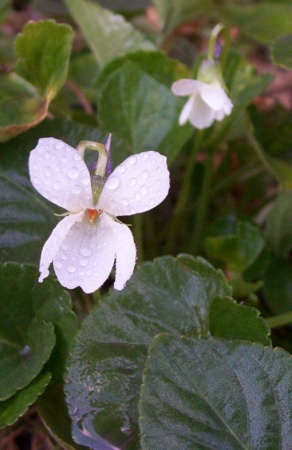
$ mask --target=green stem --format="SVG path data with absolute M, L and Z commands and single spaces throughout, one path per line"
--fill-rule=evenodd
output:
M 265 319 L 269 328 L 275 328 L 281 326 L 287 325 L 292 323 L 292 312 L 288 312 L 277 316 Z
M 217 24 L 213 29 L 211 33 L 209 41 L 208 56 L 209 59 L 215 59 L 214 52 L 215 54 L 215 49 L 217 38 L 220 32 L 224 27 L 222 24 Z
M 214 157 L 214 153 L 213 152 L 208 155 L 206 163 L 204 176 L 200 198 L 196 216 L 195 220 L 194 231 L 190 244 L 190 248 L 192 249 L 192 253 L 196 255 L 200 251 L 202 235 L 202 231 L 204 226 L 208 207 L 211 190 L 211 182 L 212 178 Z
M 133 216 L 133 231 L 135 239 L 135 243 L 137 248 L 137 258 L 139 261 L 143 261 L 144 255 L 143 246 L 143 242 L 142 221 L 142 214 L 138 214 Z
M 103 178 L 105 175 L 106 167 L 108 159 L 108 153 L 104 145 L 103 144 L 91 141 L 82 141 L 77 145 L 77 150 L 82 158 L 84 159 L 84 154 L 86 149 L 90 149 L 98 152 L 99 156 L 98 157 L 97 166 L 94 174 Z
M 188 158 L 185 176 L 184 177 L 182 186 L 175 205 L 172 221 L 170 227 L 168 231 L 168 240 L 166 246 L 165 253 L 173 253 L 175 246 L 176 238 L 180 227 L 182 222 L 182 217 L 185 211 L 189 196 L 191 187 L 193 171 L 195 166 L 198 153 L 200 151 L 202 139 L 203 139 L 204 131 L 200 130 L 201 131 L 197 131 L 194 142 L 191 152 L 190 157 Z

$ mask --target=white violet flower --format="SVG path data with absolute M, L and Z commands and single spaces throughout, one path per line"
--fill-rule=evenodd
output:
M 49 266 L 53 262 L 56 275 L 62 285 L 70 289 L 80 286 L 87 294 L 97 290 L 107 279 L 116 260 L 116 275 L 114 287 L 120 291 L 133 273 L 136 257 L 136 249 L 132 234 L 128 227 L 117 220 L 116 216 L 125 216 L 143 212 L 151 209 L 163 201 L 169 191 L 169 174 L 165 157 L 153 150 L 130 156 L 111 173 L 108 178 L 96 177 L 102 179 L 102 185 L 96 197 L 91 174 L 79 152 L 62 141 L 52 138 L 42 138 L 35 149 L 31 151 L 29 159 L 29 173 L 33 186 L 45 198 L 68 211 L 64 218 L 58 223 L 43 247 L 40 262 L 40 282 L 49 275 Z M 98 197 L 97 202 L 93 200 Z
M 209 128 L 215 120 L 220 121 L 227 115 L 230 115 L 233 105 L 224 90 L 224 84 L 219 72 L 217 64 L 213 59 L 202 61 L 198 76 L 198 80 L 186 79 L 182 79 L 177 81 L 172 84 L 172 92 L 178 96 L 190 96 L 182 110 L 179 119 L 179 124 L 183 125 L 189 120 L 192 125 L 199 129 Z

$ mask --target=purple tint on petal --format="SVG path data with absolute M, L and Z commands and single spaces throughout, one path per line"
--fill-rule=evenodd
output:
M 111 150 L 111 140 L 112 134 L 110 133 L 107 140 L 105 144 L 105 147 L 108 153 L 108 159 L 106 167 L 106 173 L 109 175 L 111 173 L 112 169 L 112 165 Z
M 217 39 L 214 51 L 214 56 L 217 60 L 219 58 L 222 50 L 222 46 L 218 40 Z

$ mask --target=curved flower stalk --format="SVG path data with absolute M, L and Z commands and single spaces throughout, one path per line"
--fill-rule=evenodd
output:
M 44 138 L 39 140 L 37 147 L 31 151 L 29 159 L 29 172 L 31 181 L 36 190 L 45 198 L 68 211 L 55 228 L 43 247 L 40 262 L 40 282 L 49 275 L 49 266 L 53 262 L 56 275 L 62 285 L 70 289 L 80 286 L 87 294 L 97 290 L 107 279 L 116 260 L 116 276 L 114 287 L 120 291 L 133 273 L 136 257 L 136 249 L 132 234 L 128 227 L 117 220 L 116 217 L 130 215 L 150 210 L 164 200 L 169 190 L 169 174 L 165 157 L 154 151 L 148 151 L 129 157 L 111 173 L 107 179 L 103 176 L 91 175 L 79 152 L 62 141 L 52 138 Z M 96 185 L 96 178 L 100 181 Z
M 198 76 L 198 80 L 186 79 L 182 79 L 177 81 L 172 84 L 172 92 L 178 96 L 190 96 L 182 110 L 179 119 L 179 124 L 184 125 L 188 120 L 195 128 L 202 129 L 207 128 L 211 126 L 215 120 L 220 121 L 227 115 L 231 113 L 233 105 L 226 93 L 224 89 L 224 84 L 219 71 L 218 65 L 213 59 L 209 59 L 202 62 Z

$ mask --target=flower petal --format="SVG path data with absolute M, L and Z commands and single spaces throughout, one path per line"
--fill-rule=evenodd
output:
M 205 84 L 205 83 L 202 82 L 197 80 L 187 79 L 180 79 L 172 84 L 171 89 L 174 94 L 178 96 L 192 95 L 193 94 L 197 91 L 201 90 Z
M 211 108 L 216 111 L 224 110 L 226 114 L 230 114 L 232 109 L 233 105 L 232 103 L 223 89 L 223 88 L 218 85 L 206 85 L 204 89 L 201 92 L 201 96 L 204 102 Z
M 195 96 L 199 94 L 196 93 L 191 96 L 190 97 L 185 104 L 180 114 L 179 119 L 179 125 L 184 125 L 187 121 L 189 118 L 190 113 L 193 107 L 194 99 Z
M 113 266 L 115 257 L 115 233 L 111 225 L 113 221 L 110 217 L 105 214 L 101 214 L 91 226 L 86 213 L 81 222 L 77 222 L 72 227 L 63 242 L 53 262 L 56 275 L 62 285 L 70 289 L 80 286 L 85 293 L 91 293 L 98 289 L 107 279 Z
M 199 129 L 209 128 L 208 127 L 213 123 L 214 119 L 214 111 L 204 102 L 203 101 L 199 95 L 197 95 L 194 99 L 193 103 L 193 107 L 191 111 L 189 116 L 189 120 L 193 126 Z
M 115 216 L 124 216 L 143 212 L 153 208 L 163 201 L 167 194 L 169 189 L 169 173 L 166 162 L 166 157 L 154 151 L 149 151 L 134 155 L 128 158 L 111 173 L 103 189 L 97 205 L 97 209 L 101 209 Z
M 134 270 L 136 259 L 136 248 L 133 237 L 132 233 L 128 226 L 113 221 L 112 224 L 115 233 L 116 249 L 116 274 L 115 279 L 114 288 L 118 290 L 122 290 L 125 284 L 132 275 Z
M 40 272 L 39 283 L 50 274 L 48 268 L 58 252 L 61 245 L 68 233 L 71 228 L 74 224 L 82 219 L 84 212 L 81 212 L 77 214 L 71 214 L 67 216 L 57 224 L 50 236 L 46 242 L 42 250 L 40 262 Z
M 29 172 L 31 181 L 36 190 L 45 198 L 68 211 L 75 212 L 93 207 L 91 185 L 89 172 L 86 165 L 76 150 L 60 140 L 52 138 L 44 138 L 39 140 L 38 144 L 35 149 L 31 151 L 29 159 Z

